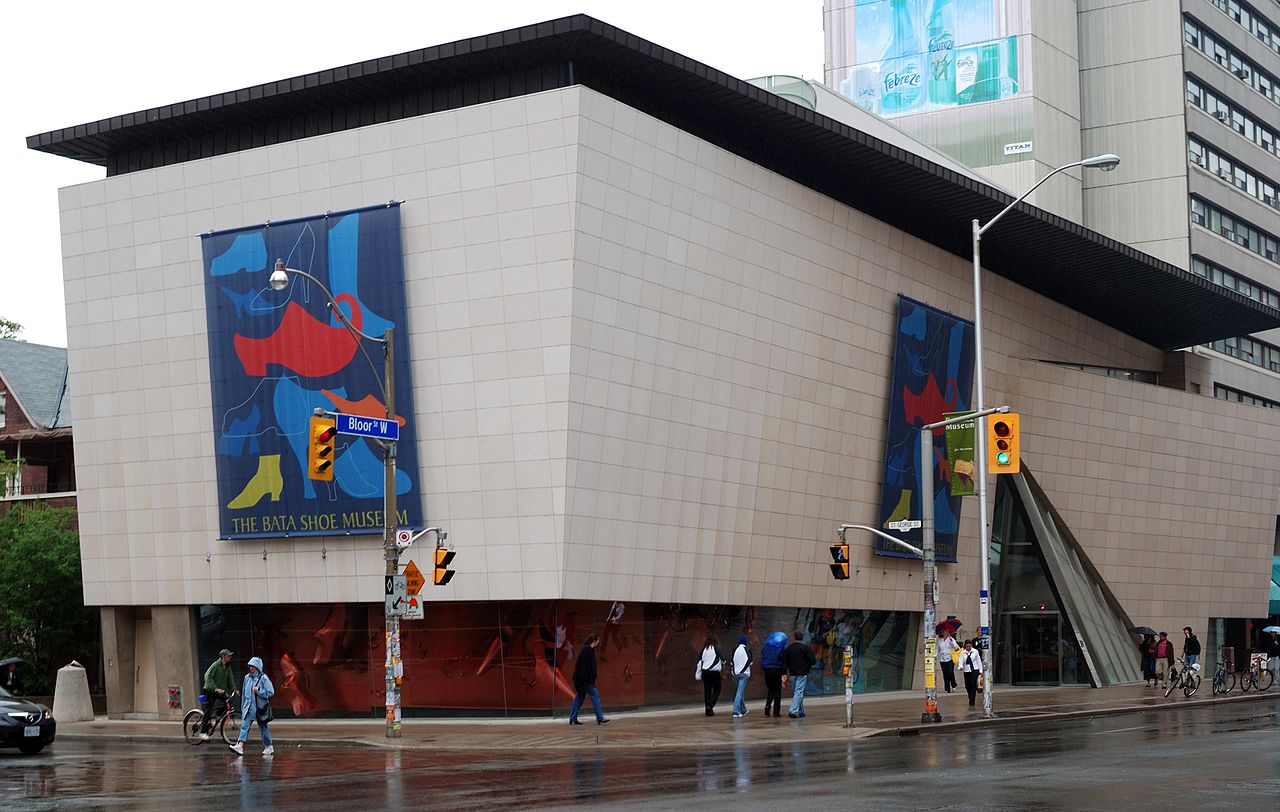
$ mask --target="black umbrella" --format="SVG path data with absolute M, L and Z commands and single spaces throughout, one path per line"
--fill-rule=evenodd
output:
M 1131 633 L 1142 635 L 1150 635 L 1154 636 L 1158 633 L 1155 630 L 1147 626 L 1141 626 L 1130 629 Z

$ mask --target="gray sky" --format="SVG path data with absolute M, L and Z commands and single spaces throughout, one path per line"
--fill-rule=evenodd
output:
M 370 0 L 361 3 L 282 0 L 222 0 L 216 3 L 133 0 L 116 3 L 65 0 L 61 2 L 12 3 L 7 5 L 0 57 L 10 96 L 0 127 L 0 177 L 5 182 L 0 207 L 10 238 L 8 260 L 0 264 L 0 316 L 24 324 L 23 339 L 37 343 L 66 346 L 57 197 L 58 188 L 105 177 L 102 168 L 26 149 L 26 136 L 103 118 L 571 14 L 583 12 L 741 78 L 784 72 L 821 80 L 823 64 L 822 0 L 575 0 L 514 0 L 393 2 Z

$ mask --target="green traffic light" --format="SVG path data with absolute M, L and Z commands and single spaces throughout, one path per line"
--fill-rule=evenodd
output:
M 1010 455 L 1006 452 L 999 452 L 996 457 L 997 463 L 1001 465 L 1005 465 L 1009 464 L 1010 460 Z

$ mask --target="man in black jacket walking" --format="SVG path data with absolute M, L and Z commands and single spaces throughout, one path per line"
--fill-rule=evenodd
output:
M 803 630 L 796 630 L 793 635 L 793 641 L 784 652 L 783 659 L 785 671 L 793 683 L 793 696 L 789 711 L 789 717 L 794 718 L 804 717 L 804 695 L 808 676 L 817 659 L 810 647 L 803 642 Z
M 597 677 L 597 669 L 595 649 L 599 642 L 599 635 L 593 632 L 589 634 L 575 664 L 573 677 L 576 693 L 570 709 L 569 724 L 574 725 L 582 724 L 578 719 L 578 714 L 583 702 L 584 696 L 590 696 L 598 725 L 609 722 L 602 713 L 599 695 L 595 684 Z
M 1183 627 L 1185 637 L 1183 651 L 1183 659 L 1186 667 L 1190 668 L 1197 663 L 1201 650 L 1201 645 L 1198 639 L 1190 627 Z

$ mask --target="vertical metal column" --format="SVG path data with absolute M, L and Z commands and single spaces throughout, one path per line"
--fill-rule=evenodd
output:
M 386 616 L 386 675 L 385 679 L 386 733 L 387 738 L 400 738 L 402 733 L 401 687 L 403 676 L 403 665 L 401 657 L 400 617 L 388 612 Z M 399 553 L 396 543 L 396 532 L 398 526 L 396 480 L 396 441 L 385 441 L 384 519 L 385 531 L 384 540 L 385 573 L 389 578 L 398 575 Z M 393 328 L 388 328 L 384 335 L 384 398 L 387 420 L 396 420 L 394 400 L 394 367 Z

